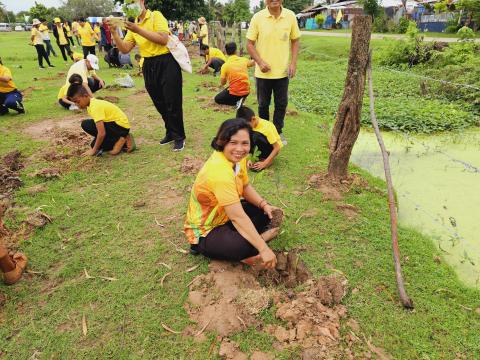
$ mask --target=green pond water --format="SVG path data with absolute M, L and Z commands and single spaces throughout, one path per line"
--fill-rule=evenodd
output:
M 460 279 L 466 284 L 473 287 L 480 287 L 480 221 L 479 217 L 480 199 L 480 129 L 471 129 L 458 134 L 444 134 L 425 136 L 413 136 L 387 132 L 382 133 L 387 149 L 390 153 L 390 162 L 394 186 L 398 197 L 399 219 L 400 224 L 410 226 L 431 237 L 448 263 L 455 269 Z M 384 178 L 383 162 L 374 131 L 362 130 L 353 150 L 352 161 L 375 176 Z

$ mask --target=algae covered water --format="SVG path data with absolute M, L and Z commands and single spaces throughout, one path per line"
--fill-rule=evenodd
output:
M 398 196 L 399 218 L 400 224 L 410 226 L 431 237 L 448 263 L 453 266 L 461 280 L 469 286 L 480 287 L 480 223 L 479 219 L 480 195 L 480 129 L 472 129 L 459 134 L 449 133 L 425 136 L 415 136 L 396 133 L 382 133 L 387 149 L 390 153 L 390 162 L 394 186 Z M 384 178 L 383 161 L 374 131 L 362 130 L 353 151 L 352 161 L 375 176 Z

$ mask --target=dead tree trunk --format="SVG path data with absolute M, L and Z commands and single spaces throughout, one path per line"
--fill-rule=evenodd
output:
M 238 34 L 239 42 L 238 47 L 240 56 L 243 56 L 244 52 L 242 38 L 242 24 L 243 23 L 239 22 L 238 27 Z
M 372 74 L 371 59 L 371 53 L 368 68 L 369 93 L 370 103 L 370 109 L 371 121 L 381 150 L 383 158 L 385 177 L 387 183 L 388 201 L 391 223 L 391 230 L 392 248 L 397 287 L 402 305 L 409 310 L 414 308 L 413 302 L 406 293 L 402 274 L 400 258 L 400 252 L 398 242 L 397 217 L 397 213 L 394 192 L 389 162 L 389 156 L 385 146 L 380 132 L 378 123 L 375 112 Z
M 329 145 L 330 155 L 328 169 L 328 176 L 331 180 L 338 181 L 347 177 L 347 171 L 352 149 L 357 139 L 360 129 L 360 119 L 363 101 L 368 61 L 372 21 L 370 16 L 363 16 L 356 15 L 353 21 L 351 47 L 343 96 L 336 117 L 336 121 L 333 130 Z

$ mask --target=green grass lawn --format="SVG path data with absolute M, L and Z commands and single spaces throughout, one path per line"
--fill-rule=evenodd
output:
M 72 116 L 55 104 L 58 88 L 65 81 L 62 76 L 48 80 L 69 67 L 54 57 L 55 69 L 38 70 L 34 48 L 27 45 L 28 33 L 0 34 L 4 64 L 11 68 L 19 89 L 35 87 L 25 102 L 27 115 L 0 117 L 0 156 L 14 149 L 22 150 L 27 167 L 22 171 L 23 186 L 15 195 L 16 207 L 9 213 L 8 224 L 14 230 L 28 212 L 39 207 L 55 220 L 19 243 L 19 247 L 31 258 L 29 268 L 34 271 L 13 287 L 0 286 L 7 303 L 0 310 L 0 356 L 10 359 L 40 358 L 45 359 L 139 358 L 154 359 L 198 359 L 217 358 L 210 344 L 219 344 L 214 333 L 208 333 L 206 342 L 196 343 L 190 338 L 168 333 L 161 326 L 162 322 L 179 331 L 190 323 L 183 306 L 188 297 L 187 284 L 197 275 L 207 271 L 208 260 L 178 253 L 172 243 L 186 250 L 187 244 L 181 231 L 189 192 L 195 176 L 179 171 L 185 157 L 206 159 L 211 152 L 209 143 L 220 123 L 235 114 L 218 112 L 204 106 L 196 97 L 215 95 L 201 85 L 205 82 L 217 83 L 220 79 L 196 74 L 184 76 L 184 107 L 187 142 L 186 150 L 179 154 L 157 144 L 164 133 L 162 121 L 147 96 L 135 92 L 143 88 L 142 79 L 136 78 L 137 89 L 102 91 L 99 95 L 120 96 L 120 105 L 129 116 L 141 149 L 131 155 L 71 160 L 60 179 L 45 181 L 27 175 L 45 166 L 57 166 L 40 159 L 40 154 L 53 146 L 50 142 L 31 139 L 24 129 L 47 119 L 58 121 Z M 272 243 L 275 249 L 304 248 L 303 259 L 316 276 L 340 271 L 348 278 L 350 291 L 344 301 L 350 316 L 360 324 L 359 336 L 386 350 L 396 359 L 472 359 L 480 357 L 480 291 L 462 286 L 450 267 L 438 259 L 441 254 L 430 239 L 411 229 L 400 227 L 399 233 L 406 287 L 416 306 L 414 311 L 404 311 L 398 302 L 391 256 L 389 218 L 383 182 L 352 166 L 351 171 L 365 178 L 370 186 L 355 186 L 345 196 L 344 202 L 358 207 L 360 215 L 353 222 L 339 212 L 333 202 L 324 200 L 320 192 L 307 188 L 310 175 L 325 171 L 328 160 L 329 129 L 333 118 L 330 112 L 304 112 L 286 118 L 285 134 L 289 142 L 272 168 L 252 178 L 258 191 L 275 205 L 287 204 L 285 232 Z M 303 43 L 339 60 L 302 57 L 299 66 L 299 78 L 292 83 L 292 98 L 300 96 L 308 69 L 321 63 L 342 82 L 345 75 L 345 58 L 348 54 L 348 39 L 308 38 Z M 235 336 L 243 349 L 271 351 L 272 338 L 254 329 L 249 329 Z M 109 83 L 124 70 L 107 69 L 103 62 L 99 74 Z M 44 182 L 48 190 L 31 196 L 26 189 Z M 169 271 L 162 263 L 171 264 L 173 270 L 162 288 L 159 281 Z M 298 353 L 275 353 L 279 359 L 297 358 Z M 315 216 L 295 221 L 309 209 L 317 209 Z M 87 322 L 88 334 L 82 335 L 82 318 Z M 184 271 L 196 264 L 201 266 L 190 274 Z M 324 93 L 339 100 L 339 92 Z M 318 101 L 335 101 L 330 98 L 317 96 Z M 119 279 L 110 282 L 99 276 Z M 246 103 L 254 106 L 252 95 Z M 384 43 L 380 41 L 372 44 L 381 47 Z M 135 206 L 141 200 L 145 206 Z
M 459 38 L 459 35 L 457 33 L 435 32 L 421 32 L 425 37 L 426 38 L 432 37 L 433 38 Z M 308 30 L 302 29 L 302 30 L 315 32 L 336 33 L 351 33 L 351 28 L 347 28 L 349 29 L 332 29 L 328 30 L 322 29 Z M 406 34 L 384 33 L 375 33 L 373 34 L 389 36 L 401 35 L 405 35 Z M 476 35 L 474 36 L 478 38 L 478 34 L 474 34 Z

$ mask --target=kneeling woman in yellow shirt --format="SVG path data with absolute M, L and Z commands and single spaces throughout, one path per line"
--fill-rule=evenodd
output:
M 251 145 L 252 131 L 251 126 L 242 119 L 231 119 L 224 122 L 212 142 L 212 146 L 215 150 L 199 172 L 193 186 L 184 227 L 184 231 L 191 245 L 192 253 L 200 253 L 209 258 L 232 261 L 242 261 L 248 264 L 260 262 L 267 268 L 273 268 L 276 263 L 276 256 L 266 243 L 278 235 L 281 220 L 283 216 L 283 211 L 270 205 L 267 201 L 258 194 L 249 182 L 246 164 Z M 271 221 L 275 217 L 275 224 Z
M 87 109 L 88 114 L 93 118 L 91 119 L 83 120 L 81 125 L 83 130 L 94 138 L 91 144 L 91 149 L 87 151 L 82 155 L 86 156 L 101 155 L 104 151 L 108 151 L 112 155 L 117 155 L 124 149 L 128 152 L 134 151 L 135 147 L 133 137 L 130 133 L 130 125 L 127 117 L 121 109 L 115 105 L 107 101 L 91 98 L 88 93 L 83 84 L 73 84 L 68 88 L 67 97 L 77 105 L 81 109 Z

